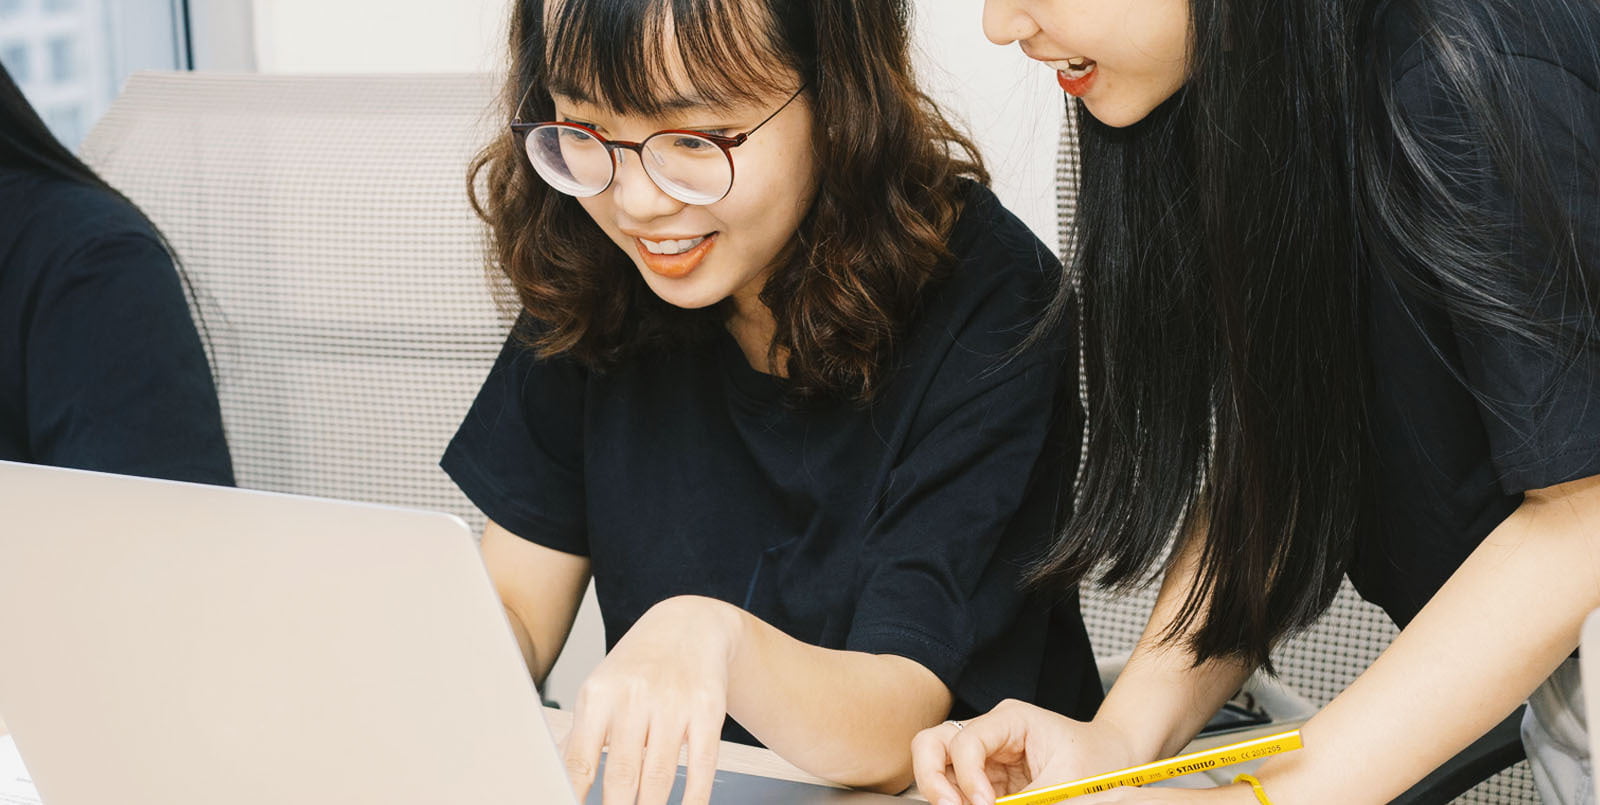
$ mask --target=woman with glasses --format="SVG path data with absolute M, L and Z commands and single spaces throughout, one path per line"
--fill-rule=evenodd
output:
M 916 88 L 909 70 L 906 4 L 897 1 L 525 0 L 512 20 L 511 127 L 478 160 L 476 205 L 492 229 L 494 259 L 517 292 L 523 314 L 441 464 L 489 518 L 482 549 L 534 678 L 541 683 L 559 654 L 586 585 L 593 576 L 611 651 L 581 690 L 566 753 L 574 784 L 589 790 L 605 746 L 604 802 L 658 805 L 668 798 L 680 749 L 688 749 L 687 803 L 706 803 L 719 738 L 762 743 L 804 769 L 844 784 L 894 791 L 911 782 L 910 739 L 919 729 L 1017 697 L 1081 718 L 1099 702 L 1099 684 L 1074 596 L 1027 597 L 1018 572 L 1046 545 L 1068 502 L 1060 496 L 1079 434 L 1058 392 L 1070 346 L 1055 337 L 1024 346 L 1060 269 L 1047 249 L 994 199 L 973 148 Z
M 183 282 L 163 239 L 141 212 L 55 139 L 4 68 L 0 66 L 0 459 L 185 481 L 232 485 L 233 474 L 211 370 L 185 298 Z
M 1081 802 L 1388 803 L 1529 700 L 1523 738 L 1543 797 L 1552 803 L 1595 801 L 1576 660 L 1580 624 L 1600 603 L 1600 6 L 1589 0 L 986 0 L 984 30 L 1055 70 L 1078 115 L 1082 159 L 1075 264 L 1054 305 L 1082 325 L 1088 418 L 1085 466 L 1072 492 L 1078 511 L 1031 577 L 1042 588 L 1070 589 L 1091 572 L 1110 584 L 1132 584 L 1164 569 L 1165 579 L 1144 638 L 1095 717 L 1087 722 L 1011 704 L 964 726 L 931 728 L 916 740 L 919 789 L 935 803 L 992 803 L 994 795 L 1135 765 L 1177 752 L 1282 638 L 1319 617 L 1344 576 L 1404 628 L 1381 658 L 1303 727 L 1304 749 L 1266 762 L 1255 778 L 1215 790 L 1121 789 Z

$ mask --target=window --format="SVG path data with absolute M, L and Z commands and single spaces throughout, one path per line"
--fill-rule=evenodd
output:
M 79 72 L 75 57 L 76 53 L 74 40 L 64 37 L 59 37 L 47 41 L 49 68 L 48 72 L 50 81 L 56 84 L 70 84 L 77 80 Z
M 31 79 L 30 51 L 26 43 L 16 42 L 0 43 L 0 62 L 18 83 L 28 83 Z
M 130 73 L 145 69 L 175 69 L 189 67 L 181 50 L 184 1 L 174 0 L 0 0 L 0 60 L 58 138 L 75 149 L 110 103 Z
M 63 106 L 40 110 L 41 117 L 55 135 L 64 142 L 79 142 L 87 132 L 84 125 L 84 109 L 79 106 Z

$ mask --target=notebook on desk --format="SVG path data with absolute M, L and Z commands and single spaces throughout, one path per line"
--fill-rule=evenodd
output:
M 434 805 L 441 802 L 577 804 L 525 667 L 466 524 L 445 514 L 0 462 L 0 709 L 46 805 L 270 805 L 296 801 Z M 894 798 L 719 772 L 713 803 L 867 803 Z

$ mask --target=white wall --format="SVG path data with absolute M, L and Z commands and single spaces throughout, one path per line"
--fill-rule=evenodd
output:
M 374 72 L 471 72 L 503 69 L 504 42 L 509 5 L 506 0 L 253 0 L 257 65 L 263 72 L 316 72 L 323 73 Z
M 919 78 L 935 98 L 973 133 L 990 169 L 997 194 L 1047 245 L 1057 248 L 1054 164 L 1064 106 L 1063 97 L 1052 71 L 1024 57 L 1016 46 L 1001 48 L 989 42 L 980 31 L 981 4 L 980 0 L 915 0 Z

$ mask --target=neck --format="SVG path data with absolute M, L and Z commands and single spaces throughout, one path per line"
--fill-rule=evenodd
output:
M 771 346 L 776 334 L 776 321 L 771 311 L 759 298 L 759 291 L 736 293 L 733 298 L 733 311 L 726 323 L 727 329 L 736 340 L 750 365 L 759 371 L 769 374 L 783 376 L 784 355 L 771 355 Z

